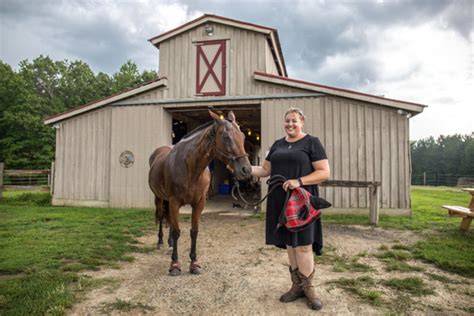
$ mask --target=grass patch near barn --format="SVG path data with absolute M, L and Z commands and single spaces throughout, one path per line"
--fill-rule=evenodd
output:
M 47 206 L 50 200 L 49 194 L 43 192 L 31 193 L 5 192 L 4 197 L 0 204 L 0 315 L 52 314 L 62 314 L 73 304 L 76 291 L 84 287 L 84 281 L 89 287 L 94 284 L 78 276 L 77 271 L 96 270 L 103 266 L 112 266 L 120 261 L 132 261 L 131 252 L 148 252 L 148 248 L 140 247 L 135 238 L 149 232 L 154 226 L 153 213 L 149 210 L 58 207 Z
M 447 210 L 443 209 L 441 205 L 469 205 L 470 195 L 456 188 L 442 187 L 427 187 L 415 186 L 411 188 L 412 210 L 412 216 L 380 216 L 379 227 L 388 229 L 411 230 L 418 232 L 425 238 L 411 246 L 397 244 L 392 250 L 384 249 L 388 251 L 382 255 L 388 264 L 388 269 L 404 271 L 411 270 L 410 266 L 399 262 L 413 258 L 420 259 L 434 264 L 441 269 L 467 277 L 474 277 L 474 253 L 472 246 L 474 242 L 474 227 L 465 233 L 459 231 L 460 218 L 451 218 L 447 216 Z M 324 215 L 323 219 L 324 223 L 369 225 L 368 216 L 356 215 L 345 216 L 335 215 Z

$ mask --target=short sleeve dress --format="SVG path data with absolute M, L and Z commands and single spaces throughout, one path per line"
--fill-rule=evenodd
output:
M 301 139 L 295 142 L 287 142 L 284 137 L 274 142 L 266 158 L 271 164 L 271 176 L 277 175 L 281 175 L 288 179 L 297 179 L 313 172 L 312 162 L 322 160 L 327 158 L 324 148 L 318 138 L 307 134 Z M 322 238 L 322 230 L 320 218 L 303 230 L 298 232 L 290 232 L 286 228 L 282 227 L 277 230 L 278 219 L 284 203 L 286 194 L 282 187 L 278 186 L 271 193 L 268 197 L 266 213 L 266 244 L 273 245 L 282 248 L 286 248 L 286 244 L 294 247 L 306 245 L 312 245 L 313 250 L 317 255 L 321 255 L 323 245 Z M 319 196 L 318 185 L 308 185 L 303 187 L 314 195 Z

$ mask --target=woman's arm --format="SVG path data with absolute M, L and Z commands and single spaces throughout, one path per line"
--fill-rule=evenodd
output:
M 289 188 L 292 189 L 301 186 L 300 182 L 301 181 L 303 185 L 311 185 L 318 184 L 325 181 L 329 179 L 330 173 L 330 168 L 329 164 L 328 159 L 324 159 L 312 163 L 314 170 L 313 172 L 305 176 L 300 178 L 300 181 L 297 179 L 292 179 L 288 180 L 283 184 L 283 188 L 285 191 Z
M 271 173 L 271 164 L 268 160 L 264 160 L 263 165 L 261 166 L 252 166 L 251 176 L 262 177 L 268 177 Z

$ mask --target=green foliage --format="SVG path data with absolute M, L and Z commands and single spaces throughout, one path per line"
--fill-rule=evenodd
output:
M 460 135 L 458 134 L 447 136 L 440 135 L 436 140 L 432 137 L 415 141 L 411 143 L 413 178 L 414 183 L 421 184 L 423 171 L 429 175 L 443 175 L 443 179 L 437 179 L 436 185 L 451 185 L 456 184 L 457 177 L 462 175 L 474 177 L 474 133 L 470 135 Z
M 0 162 L 4 162 L 7 169 L 48 169 L 54 156 L 55 134 L 54 129 L 43 124 L 42 119 L 48 116 L 65 111 L 70 109 L 110 95 L 133 86 L 157 78 L 157 73 L 152 70 L 139 73 L 137 65 L 129 60 L 112 77 L 103 73 L 94 74 L 87 63 L 79 60 L 73 61 L 54 61 L 47 56 L 42 55 L 32 61 L 25 60 L 20 62 L 17 73 L 7 64 L 0 62 Z

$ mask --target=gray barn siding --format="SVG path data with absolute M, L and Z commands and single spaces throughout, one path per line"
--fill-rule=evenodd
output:
M 409 188 L 409 162 L 408 125 L 406 117 L 400 115 L 393 109 L 332 97 L 313 97 L 285 100 L 267 100 L 262 103 L 262 147 L 261 160 L 265 157 L 266 153 L 274 140 L 284 136 L 283 125 L 283 114 L 291 105 L 301 108 L 307 117 L 305 131 L 320 138 L 326 149 L 331 166 L 331 179 L 337 180 L 382 181 L 380 200 L 382 208 L 406 209 L 410 207 Z M 323 188 L 321 190 L 321 195 L 327 198 L 338 208 L 368 208 L 368 194 L 366 189 L 348 188 Z
M 110 207 L 148 207 L 152 205 L 152 195 L 149 189 L 148 184 L 149 158 L 151 154 L 157 147 L 171 143 L 171 117 L 162 107 L 152 106 L 118 106 L 113 108 L 112 115 L 111 156 L 110 162 L 111 168 L 110 203 Z M 135 158 L 135 162 L 131 167 L 127 168 L 122 167 L 119 162 L 119 155 L 126 150 L 133 152 Z
M 110 130 L 111 108 L 104 108 L 79 116 L 73 118 L 61 123 L 57 132 L 56 142 L 55 177 L 54 198 L 61 200 L 76 200 L 109 201 L 110 151 Z

